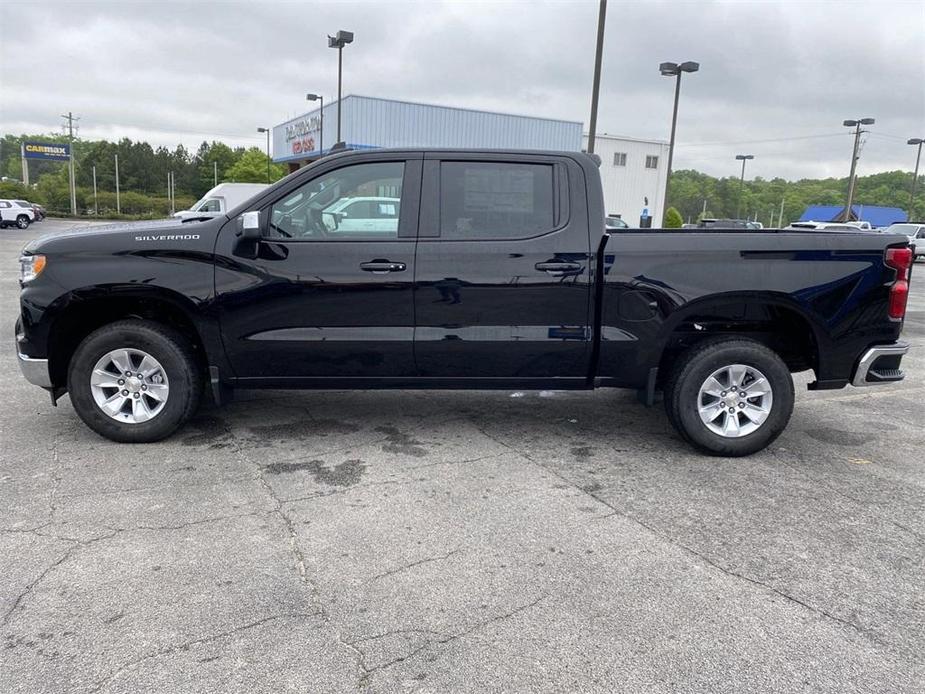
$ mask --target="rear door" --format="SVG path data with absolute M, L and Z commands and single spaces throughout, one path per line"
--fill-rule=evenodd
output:
M 583 379 L 587 375 L 591 349 L 590 311 L 591 253 L 583 172 L 575 161 L 565 156 L 458 153 L 430 153 L 425 156 L 414 293 L 415 313 L 415 358 L 420 376 L 435 378 L 536 379 L 565 378 Z
M 217 246 L 216 287 L 222 331 L 227 353 L 238 378 L 280 381 L 295 379 L 332 380 L 414 376 L 412 289 L 421 164 L 421 153 L 367 153 L 359 157 L 344 157 L 314 166 L 311 174 L 297 179 L 258 204 L 265 235 L 257 243 L 236 238 L 237 219 L 223 226 Z M 353 217 L 354 225 L 339 226 L 340 217 L 331 210 L 344 208 L 353 197 L 387 196 L 399 199 L 401 211 L 384 224 L 364 225 L 360 217 Z

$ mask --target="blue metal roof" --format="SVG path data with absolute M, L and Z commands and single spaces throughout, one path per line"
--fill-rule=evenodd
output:
M 907 213 L 901 208 L 864 205 L 852 205 L 853 219 L 860 221 L 866 221 L 876 227 L 884 227 L 894 223 L 907 222 Z M 844 205 L 833 206 L 829 205 L 809 205 L 798 221 L 817 221 L 821 222 L 834 221 L 845 209 Z

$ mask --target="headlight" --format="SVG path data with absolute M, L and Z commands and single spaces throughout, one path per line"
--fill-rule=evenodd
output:
M 24 284 L 33 280 L 42 273 L 46 265 L 46 257 L 43 255 L 24 255 L 20 257 L 20 281 Z

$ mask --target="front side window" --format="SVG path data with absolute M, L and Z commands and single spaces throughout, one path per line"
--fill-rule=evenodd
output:
M 221 204 L 219 198 L 211 198 L 206 200 L 198 207 L 197 211 L 204 212 L 221 212 Z
M 400 206 L 404 164 L 400 162 L 383 162 L 346 166 L 313 179 L 275 203 L 271 209 L 268 237 L 301 240 L 388 240 L 398 238 Z
M 441 237 L 454 240 L 524 238 L 551 231 L 555 228 L 553 166 L 549 164 L 524 164 L 477 162 L 445 162 L 441 164 L 440 199 Z

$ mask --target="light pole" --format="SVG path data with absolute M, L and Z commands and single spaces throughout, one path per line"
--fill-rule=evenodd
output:
M 867 132 L 861 130 L 861 125 L 871 125 L 875 123 L 875 118 L 863 118 L 855 120 L 846 120 L 842 122 L 845 127 L 855 127 L 855 136 L 849 178 L 848 194 L 846 208 L 843 214 L 844 218 L 838 221 L 850 221 L 855 189 L 855 178 L 860 136 L 861 132 Z
M 256 128 L 258 133 L 266 133 L 266 146 L 267 168 L 267 183 L 270 184 L 270 134 L 271 130 L 269 128 L 260 127 Z
M 665 196 L 663 208 L 663 219 L 669 203 L 669 193 L 670 179 L 672 167 L 678 109 L 681 78 L 682 73 L 686 72 L 691 73 L 698 71 L 700 66 L 698 62 L 689 61 L 681 63 L 665 62 L 660 64 L 659 69 L 662 76 L 676 76 L 676 81 L 671 132 L 669 147 L 665 192 Z
M 913 221 L 913 207 L 918 175 L 920 161 L 923 143 L 925 143 L 925 138 L 911 138 L 906 143 L 910 145 L 917 145 L 917 154 L 915 167 L 910 194 L 910 198 L 908 215 L 909 221 Z
M 344 46 L 354 41 L 354 33 L 347 31 L 339 30 L 335 36 L 328 35 L 328 47 L 338 49 L 338 97 L 337 120 L 337 140 L 334 146 L 342 145 L 341 134 L 341 111 L 342 89 L 342 51 Z
M 603 47 L 607 0 L 600 0 L 596 50 L 592 90 L 592 97 L 588 144 L 587 152 L 591 154 L 594 153 L 598 107 L 600 80 Z
M 306 101 L 320 101 L 320 108 L 319 112 L 320 116 L 319 133 L 319 159 L 323 154 L 323 113 L 324 103 L 322 95 L 310 93 L 306 95 Z
M 741 154 L 735 156 L 736 160 L 742 160 L 742 165 L 740 181 L 739 198 L 737 209 L 736 219 L 740 219 L 741 206 L 744 189 L 744 181 L 746 161 L 749 160 L 754 159 L 754 155 L 748 154 L 749 155 Z

